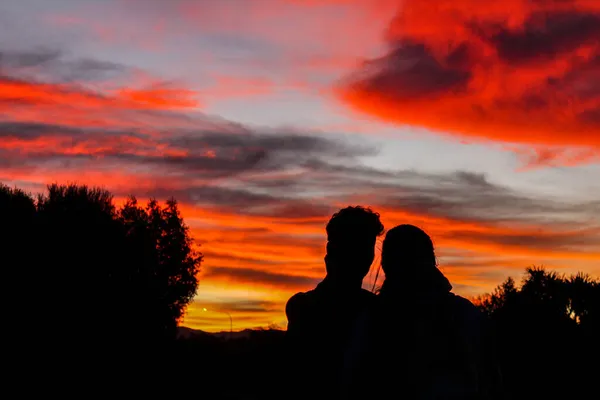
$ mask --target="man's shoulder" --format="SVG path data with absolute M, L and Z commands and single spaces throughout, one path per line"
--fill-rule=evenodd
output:
M 299 292 L 295 294 L 287 301 L 286 308 L 286 313 L 289 318 L 290 315 L 295 316 L 308 312 L 315 313 L 318 308 L 319 309 L 323 307 L 323 302 L 324 298 L 323 293 L 321 293 L 316 289 L 315 289 L 304 292 Z M 359 297 L 362 304 L 369 305 L 374 304 L 377 298 L 375 294 L 365 289 L 361 289 Z
M 312 307 L 316 305 L 316 296 L 314 290 L 311 290 L 306 292 L 299 292 L 295 294 L 287 301 L 286 306 L 286 314 L 288 318 L 291 316 L 293 317 L 303 313 L 307 309 Z

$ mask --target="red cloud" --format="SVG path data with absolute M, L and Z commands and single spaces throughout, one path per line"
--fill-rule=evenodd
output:
M 0 76 L 0 110 L 11 107 L 14 102 L 30 105 L 44 104 L 55 104 L 63 106 L 76 105 L 81 108 L 110 110 L 121 109 L 138 109 L 142 110 L 153 109 L 193 108 L 199 105 L 195 97 L 196 93 L 190 90 L 177 88 L 156 86 L 156 87 L 134 89 L 127 87 L 120 88 L 111 96 L 103 94 L 88 92 L 75 86 L 60 84 L 53 84 L 7 79 Z
M 405 0 L 403 7 L 390 24 L 386 37 L 390 45 L 388 54 L 363 65 L 362 69 L 344 81 L 339 90 L 341 97 L 353 108 L 393 122 L 420 126 L 452 134 L 486 140 L 537 145 L 579 146 L 596 149 L 600 148 L 600 3 L 596 1 L 542 1 L 514 0 L 498 2 L 439 0 L 424 1 Z
M 123 88 L 117 94 L 125 101 L 131 102 L 134 106 L 153 109 L 191 108 L 199 107 L 199 101 L 195 98 L 196 94 L 193 90 L 175 88 L 161 87 L 152 87 L 154 88 L 136 89 Z
M 189 125 L 189 121 L 176 112 L 153 114 L 147 111 L 182 111 L 199 108 L 198 93 L 186 88 L 164 83 L 152 78 L 146 77 L 138 83 L 127 84 L 98 91 L 92 91 L 80 84 L 51 83 L 3 76 L 0 75 L 0 121 L 14 121 L 53 124 L 60 123 L 61 126 L 107 128 L 127 128 L 142 129 L 149 133 L 166 125 L 170 128 Z

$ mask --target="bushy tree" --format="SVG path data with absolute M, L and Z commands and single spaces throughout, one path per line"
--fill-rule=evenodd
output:
M 583 273 L 568 277 L 540 268 L 533 267 L 527 269 L 521 285 L 517 288 L 513 279 L 509 278 L 492 293 L 479 301 L 481 309 L 489 315 L 495 325 L 498 350 L 501 360 L 505 383 L 512 398 L 522 399 L 537 398 L 553 398 L 558 395 L 570 398 L 579 398 L 591 389 L 591 379 L 599 355 L 596 342 L 598 334 L 598 304 L 600 289 L 599 283 Z
M 132 261 L 137 264 L 136 271 L 135 284 L 142 294 L 143 304 L 140 304 L 138 316 L 153 324 L 149 329 L 155 332 L 172 337 L 174 335 L 177 322 L 183 315 L 185 308 L 194 297 L 198 285 L 197 277 L 203 256 L 196 250 L 188 228 L 184 223 L 174 199 L 167 201 L 165 206 L 161 207 L 156 200 L 152 200 L 144 207 L 140 206 L 136 198 L 132 196 L 119 211 L 119 218 L 126 230 L 127 243 L 139 258 Z
M 477 298 L 475 303 L 479 306 L 481 310 L 489 316 L 491 316 L 499 310 L 504 308 L 506 304 L 512 302 L 514 296 L 518 293 L 514 279 L 512 277 L 508 277 L 505 282 L 504 282 L 495 289 L 492 294 L 484 295 Z
M 2 290 L 5 301 L 3 316 L 5 326 L 4 333 L 9 336 L 3 341 L 11 345 L 21 338 L 27 341 L 32 337 L 31 333 L 34 326 L 35 317 L 31 315 L 35 307 L 35 298 L 38 293 L 34 268 L 36 264 L 33 258 L 36 252 L 35 243 L 32 239 L 35 231 L 34 221 L 36 212 L 34 200 L 31 196 L 21 190 L 0 184 L 0 272 L 2 276 Z M 21 326 L 15 329 L 18 320 Z
M 202 259 L 179 212 L 176 201 L 171 199 L 163 206 L 153 199 L 143 208 L 133 197 L 120 208 L 115 207 L 112 194 L 105 190 L 86 186 L 52 184 L 36 199 L 17 189 L 0 186 L 1 247 L 5 276 L 8 271 L 16 275 L 6 280 L 15 292 L 13 309 L 32 322 L 26 326 L 45 332 L 38 339 L 40 347 L 63 354 L 70 351 L 88 357 L 100 355 L 108 349 L 130 349 L 159 344 L 175 337 L 175 328 L 187 305 L 196 293 L 198 273 Z
M 36 210 L 34 201 L 32 197 L 20 189 L 8 187 L 0 183 L 0 246 L 2 246 L 2 258 L 5 264 L 4 273 L 16 273 L 19 268 L 16 263 L 22 265 L 27 262 L 27 257 L 23 257 L 32 252 L 25 252 L 25 249 L 32 247 L 31 238 Z

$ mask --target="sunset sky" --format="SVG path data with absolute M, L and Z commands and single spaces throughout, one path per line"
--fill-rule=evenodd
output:
M 519 277 L 525 268 L 534 264 L 567 273 L 583 271 L 600 276 L 600 1 L 586 0 L 261 0 L 0 0 L 0 182 L 37 193 L 49 183 L 83 183 L 105 187 L 119 200 L 132 193 L 141 199 L 175 197 L 205 257 L 198 292 L 183 325 L 212 332 L 229 328 L 228 311 L 236 329 L 275 325 L 285 328 L 284 304 L 292 294 L 312 288 L 324 276 L 325 224 L 334 211 L 348 205 L 368 205 L 380 213 L 387 229 L 399 223 L 414 223 L 430 233 L 438 249 L 440 266 L 460 295 L 471 296 L 488 292 L 509 275 Z

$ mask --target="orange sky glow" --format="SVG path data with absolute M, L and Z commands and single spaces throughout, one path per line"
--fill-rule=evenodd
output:
M 51 183 L 78 183 L 104 187 L 114 193 L 117 204 L 131 194 L 140 200 L 177 198 L 184 218 L 204 256 L 198 294 L 188 309 L 182 325 L 208 331 L 229 330 L 229 312 L 235 329 L 275 326 L 285 329 L 284 304 L 292 294 L 313 288 L 324 276 L 325 226 L 332 213 L 348 205 L 366 205 L 380 213 L 386 229 L 405 222 L 418 225 L 432 235 L 441 267 L 458 293 L 469 297 L 489 292 L 510 275 L 518 278 L 527 266 L 542 265 L 566 274 L 581 271 L 600 276 L 600 187 L 596 178 L 600 172 L 600 2 L 582 0 L 552 1 L 363 0 L 167 1 L 118 0 L 70 2 L 66 0 L 31 0 L 37 7 L 10 2 L 0 5 L 0 182 L 36 193 Z M 378 264 L 378 256 L 363 286 L 373 288 Z

